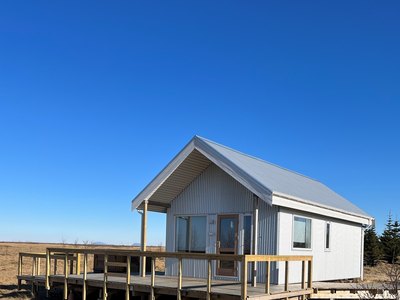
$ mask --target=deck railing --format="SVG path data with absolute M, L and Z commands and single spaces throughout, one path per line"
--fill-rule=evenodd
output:
M 62 259 L 64 263 L 63 281 L 64 285 L 64 299 L 68 299 L 68 280 L 69 274 L 72 274 L 71 262 L 75 262 L 76 267 L 75 272 L 76 275 L 82 275 L 82 299 L 86 300 L 87 288 L 88 260 L 88 255 L 104 255 L 103 299 L 107 300 L 107 289 L 110 276 L 115 275 L 109 272 L 109 267 L 124 267 L 126 271 L 124 276 L 125 278 L 125 296 L 126 300 L 130 300 L 131 272 L 131 261 L 132 257 L 137 257 L 140 259 L 144 257 L 151 257 L 150 290 L 150 299 L 155 299 L 155 282 L 156 278 L 155 273 L 156 269 L 155 260 L 163 258 L 176 259 L 178 262 L 176 292 L 178 300 L 182 299 L 182 283 L 183 279 L 182 264 L 184 260 L 201 260 L 207 262 L 206 299 L 211 299 L 212 287 L 212 261 L 235 261 L 240 263 L 241 272 L 240 276 L 241 292 L 241 298 L 246 300 L 248 293 L 248 263 L 265 263 L 265 294 L 271 294 L 270 284 L 271 282 L 271 263 L 285 262 L 285 273 L 284 292 L 289 292 L 289 263 L 297 261 L 302 263 L 301 284 L 301 290 L 299 290 L 299 296 L 306 295 L 312 288 L 312 256 L 286 256 L 264 255 L 241 255 L 168 252 L 139 251 L 115 249 L 73 248 L 48 248 L 46 253 L 20 253 L 18 268 L 19 279 L 22 274 L 23 257 L 32 257 L 32 278 L 36 275 L 40 275 L 40 266 L 37 268 L 38 260 L 43 258 L 46 262 L 45 283 L 46 289 L 50 290 L 50 278 L 53 269 L 51 263 L 55 263 L 54 275 L 56 272 L 57 259 Z M 112 262 L 108 259 L 111 255 L 127 257 L 125 262 Z M 83 270 L 81 270 L 81 259 L 83 256 Z M 141 276 L 146 277 L 145 272 L 141 272 Z M 251 277 L 256 279 L 256 276 Z

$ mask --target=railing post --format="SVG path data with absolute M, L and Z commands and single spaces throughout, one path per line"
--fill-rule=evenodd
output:
M 243 255 L 242 259 L 241 278 L 241 298 L 242 300 L 247 299 L 247 260 L 246 255 Z
M 108 256 L 106 253 L 104 256 L 104 271 L 103 288 L 103 300 L 106 300 L 107 298 L 107 283 L 108 263 Z
M 36 257 L 33 256 L 32 259 L 32 274 L 31 274 L 33 278 L 36 274 Z
M 302 263 L 302 274 L 301 289 L 303 289 L 303 291 L 306 287 L 305 281 L 306 279 L 306 275 L 305 270 L 306 272 L 306 266 L 305 262 L 307 261 L 303 260 Z
M 18 265 L 18 276 L 22 276 L 22 256 L 23 255 L 19 254 Z M 22 289 L 21 288 L 21 279 L 18 278 L 18 290 Z
M 150 300 L 155 300 L 155 292 L 154 288 L 155 284 L 155 263 L 156 257 L 152 257 L 151 260 L 151 289 Z
M 31 276 L 32 274 L 31 290 L 32 294 L 35 294 L 35 284 L 36 268 L 36 257 L 34 256 L 32 256 L 32 272 Z
M 130 299 L 130 292 L 131 274 L 131 256 L 129 255 L 127 255 L 126 266 L 126 288 L 125 299 L 128 300 Z
M 68 275 L 69 271 L 68 260 L 68 253 L 66 253 L 64 257 L 64 300 L 68 300 Z
M 265 269 L 266 275 L 265 292 L 266 294 L 270 294 L 270 261 L 266 261 L 266 271 Z
M 178 262 L 178 278 L 177 295 L 177 299 L 180 300 L 181 300 L 181 296 L 182 282 L 182 259 L 183 258 L 179 257 Z
M 75 273 L 76 275 L 80 275 L 81 273 L 81 257 L 80 253 L 77 253 L 76 256 L 76 268 Z
M 285 261 L 285 283 L 284 290 L 287 291 L 288 291 L 289 279 L 289 261 Z
M 313 262 L 312 258 L 311 258 L 308 263 L 308 288 L 312 289 L 312 274 Z
M 46 290 L 49 291 L 50 289 L 50 279 L 49 281 L 50 273 L 50 253 L 48 249 L 46 249 Z
M 205 299 L 210 300 L 211 300 L 211 289 L 212 271 L 212 263 L 211 259 L 208 259 L 207 262 L 207 298 Z
M 87 253 L 84 253 L 84 258 L 83 275 L 83 279 L 82 296 L 82 300 L 86 300 L 87 290 L 87 259 L 88 261 Z
M 41 269 L 41 258 L 39 257 L 37 257 L 36 272 L 37 275 L 40 275 L 41 271 L 40 273 Z

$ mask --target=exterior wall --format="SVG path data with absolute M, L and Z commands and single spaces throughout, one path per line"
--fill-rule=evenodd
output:
M 278 255 L 313 255 L 313 281 L 321 281 L 354 278 L 358 278 L 362 276 L 362 258 L 363 228 L 358 224 L 330 218 L 322 216 L 284 208 L 280 208 L 278 215 L 279 232 L 278 241 Z M 311 241 L 311 250 L 301 249 L 292 249 L 293 215 L 312 218 Z M 290 263 L 290 274 L 289 279 L 292 283 L 301 281 L 301 263 L 295 262 Z M 331 223 L 331 238 L 330 240 L 331 250 L 325 250 L 325 226 L 327 221 Z M 284 283 L 284 263 L 279 263 L 279 284 Z
M 175 217 L 179 215 L 207 215 L 207 231 L 208 235 L 206 249 L 207 253 L 216 253 L 216 238 L 217 214 L 228 214 L 235 213 L 239 214 L 239 254 L 242 253 L 243 239 L 243 217 L 246 213 L 252 215 L 253 211 L 253 194 L 246 188 L 214 164 L 212 164 L 191 183 L 177 198 L 172 201 L 171 206 L 167 212 L 166 251 L 175 251 Z M 259 208 L 259 233 L 258 250 L 259 254 L 276 254 L 276 247 L 277 217 L 278 209 L 275 207 L 271 207 L 260 199 Z M 206 277 L 207 273 L 207 261 L 188 260 L 183 262 L 183 275 L 190 277 Z M 166 275 L 177 275 L 177 260 L 166 259 Z M 258 278 L 264 278 L 265 266 L 259 265 Z M 277 276 L 277 272 L 273 270 L 273 274 Z M 213 274 L 215 274 L 215 265 L 214 270 Z

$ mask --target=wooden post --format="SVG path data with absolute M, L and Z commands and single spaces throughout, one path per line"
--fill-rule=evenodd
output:
M 39 257 L 37 257 L 37 261 L 36 272 L 37 275 L 40 275 L 41 271 L 41 258 Z
M 306 279 L 306 265 L 304 259 L 302 262 L 302 274 L 301 289 L 305 289 L 306 287 L 305 281 Z
M 23 255 L 19 254 L 18 265 L 18 276 L 22 276 L 22 256 Z M 18 290 L 22 289 L 21 288 L 21 279 L 18 278 Z
M 182 258 L 179 257 L 178 262 L 178 277 L 177 294 L 177 299 L 180 300 L 181 300 L 181 296 L 182 282 Z
M 83 275 L 83 279 L 82 296 L 82 300 L 86 300 L 87 290 L 87 272 L 88 254 L 86 253 L 84 253 L 84 258 Z
M 148 200 L 145 200 L 143 203 L 142 219 L 141 230 L 141 251 L 146 251 L 147 247 L 147 216 L 148 204 Z M 142 255 L 141 259 L 141 263 L 140 268 L 142 277 L 145 277 L 146 271 L 146 257 Z
M 285 288 L 284 286 L 285 292 L 288 291 L 289 279 L 289 261 L 285 261 Z
M 69 271 L 68 260 L 68 255 L 70 254 L 66 253 L 64 259 L 64 300 L 68 300 L 68 275 Z
M 75 273 L 76 275 L 80 275 L 81 273 L 81 257 L 80 253 L 77 253 L 76 256 L 76 268 Z
M 208 262 L 207 275 L 207 295 L 206 299 L 209 300 L 211 300 L 211 289 L 212 271 L 212 263 L 211 259 L 208 259 L 207 264 Z
M 258 253 L 258 220 L 259 202 L 259 198 L 255 195 L 253 195 L 253 227 L 252 248 L 252 254 L 257 255 Z M 256 288 L 257 280 L 257 262 L 252 262 L 252 286 Z
M 50 253 L 48 249 L 46 249 L 46 290 L 49 291 L 50 289 L 50 283 L 49 279 L 50 275 Z
M 103 300 L 106 300 L 107 298 L 107 283 L 108 263 L 108 256 L 106 253 L 104 256 L 104 272 L 103 289 Z
M 266 261 L 266 279 L 265 292 L 266 294 L 270 294 L 270 261 Z
M 155 263 L 156 257 L 152 257 L 151 264 L 151 289 L 150 300 L 155 300 L 155 292 L 154 288 L 155 284 Z
M 312 286 L 312 273 L 313 263 L 312 258 L 310 261 L 309 259 L 308 266 L 308 288 L 310 288 L 311 290 Z
M 247 262 L 246 255 L 244 255 L 242 259 L 241 267 L 241 299 L 243 300 L 247 299 Z
M 32 257 L 32 277 L 36 276 L 36 265 L 37 267 L 36 263 L 37 265 L 36 261 L 36 257 Z
M 126 265 L 126 287 L 125 296 L 125 300 L 129 300 L 130 298 L 130 292 L 131 274 L 131 256 L 129 255 L 127 256 Z
M 32 258 L 32 275 L 31 290 L 32 294 L 35 294 L 35 284 L 36 268 L 37 265 L 36 258 L 34 255 Z

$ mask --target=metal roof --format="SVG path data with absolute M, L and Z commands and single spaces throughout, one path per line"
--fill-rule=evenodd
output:
M 146 199 L 154 203 L 169 203 L 196 177 L 212 162 L 229 174 L 266 202 L 272 205 L 272 196 L 276 195 L 301 200 L 307 203 L 322 207 L 360 216 L 371 218 L 367 213 L 320 182 L 300 174 L 248 155 L 196 135 L 185 147 L 132 202 L 133 209 L 139 207 L 142 201 Z

